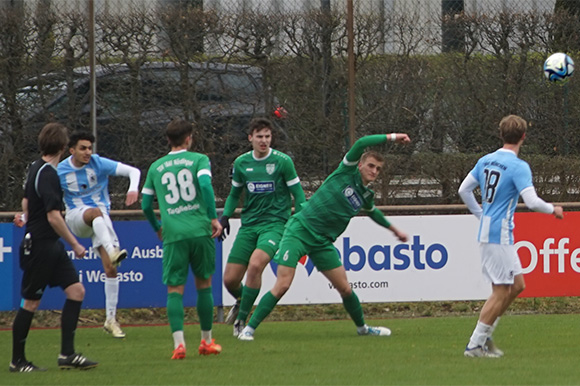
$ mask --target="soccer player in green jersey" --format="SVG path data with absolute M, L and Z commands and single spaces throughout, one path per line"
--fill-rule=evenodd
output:
M 226 201 L 224 211 L 220 221 L 224 229 L 221 239 L 229 232 L 229 219 L 234 212 L 242 192 L 246 193 L 241 218 L 242 224 L 228 258 L 224 274 L 224 283 L 229 292 L 238 300 L 227 315 L 226 322 L 233 325 L 233 335 L 237 337 L 245 325 L 247 317 L 260 291 L 262 273 L 276 252 L 287 221 L 291 214 L 293 195 L 296 212 L 299 212 L 305 197 L 292 160 L 289 156 L 270 147 L 272 139 L 272 122 L 265 118 L 256 118 L 250 122 L 248 138 L 252 146 L 252 150 L 239 156 L 234 162 L 231 191 Z M 245 286 L 242 285 L 242 280 L 247 271 Z
M 188 151 L 193 140 L 192 136 L 193 126 L 184 120 L 175 119 L 167 125 L 166 133 L 171 149 L 170 153 L 151 164 L 142 192 L 143 196 L 142 207 L 146 217 L 163 242 L 163 282 L 168 287 L 167 312 L 174 343 L 173 359 L 185 359 L 186 349 L 183 328 L 184 320 L 183 293 L 190 265 L 194 275 L 197 292 L 197 311 L 200 319 L 201 337 L 199 353 L 205 355 L 221 353 L 221 348 L 212 337 L 213 310 L 214 304 L 211 283 L 211 277 L 215 270 L 215 245 L 212 239 L 220 235 L 222 228 L 217 218 L 213 188 L 211 182 L 211 172 L 209 159 L 206 155 Z M 153 209 L 153 195 L 157 195 L 161 217 L 161 225 L 156 218 Z
M 371 151 L 364 153 L 366 147 L 384 143 L 388 140 L 404 144 L 409 143 L 410 139 L 407 134 L 397 133 L 365 136 L 357 141 L 343 159 L 340 165 L 324 182 L 308 202 L 304 204 L 300 212 L 291 217 L 287 225 L 274 260 L 278 265 L 276 282 L 273 288 L 262 297 L 248 324 L 237 338 L 249 342 L 254 339 L 254 331 L 270 313 L 291 285 L 299 259 L 307 254 L 317 268 L 332 284 L 339 292 L 345 308 L 357 327 L 358 335 L 369 335 L 388 336 L 392 333 L 387 327 L 371 327 L 366 325 L 361 305 L 357 295 L 352 291 L 338 253 L 333 243 L 340 234 L 344 232 L 351 218 L 362 210 L 368 213 L 372 220 L 391 231 L 402 243 L 407 241 L 407 235 L 388 222 L 381 212 L 374 205 L 374 193 L 367 185 L 376 180 L 385 160 L 379 153 Z

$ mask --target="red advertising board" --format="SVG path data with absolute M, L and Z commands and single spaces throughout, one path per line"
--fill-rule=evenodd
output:
M 578 231 L 580 227 L 580 212 L 569 212 L 564 214 L 564 220 L 557 220 L 554 216 L 537 213 L 515 213 L 514 241 L 524 270 L 526 287 L 520 297 L 546 297 L 569 296 L 580 296 L 580 235 Z

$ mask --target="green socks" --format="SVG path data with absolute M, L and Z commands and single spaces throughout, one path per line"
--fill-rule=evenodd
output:
M 244 286 L 243 289 L 239 312 L 237 319 L 246 322 L 248 316 L 257 297 L 258 297 L 260 290 L 259 288 L 257 289 Z
M 204 331 L 209 331 L 212 329 L 213 317 L 214 299 L 213 301 L 212 286 L 202 289 L 197 290 L 198 295 L 197 300 L 197 312 L 199 317 L 201 330 Z
M 172 333 L 183 330 L 184 318 L 183 295 L 176 292 L 172 292 L 167 294 L 167 314 L 170 326 Z
M 364 317 L 361 304 L 356 294 L 352 291 L 351 295 L 342 299 L 344 307 L 357 327 L 360 327 L 365 325 Z
M 237 300 L 238 300 L 243 296 L 243 292 L 245 287 L 243 285 L 239 285 L 241 286 L 237 289 L 231 292 L 230 292 L 233 297 Z
M 262 298 L 259 303 L 248 324 L 252 328 L 256 329 L 259 324 L 268 316 L 276 305 L 279 299 L 274 296 L 269 290 Z
M 213 299 L 212 288 L 211 287 L 199 290 L 198 289 L 197 308 L 201 330 L 205 331 L 209 331 L 212 329 L 213 319 L 213 311 L 214 303 Z M 184 318 L 183 295 L 176 292 L 168 293 L 167 300 L 167 315 L 172 333 L 183 330 L 184 326 Z

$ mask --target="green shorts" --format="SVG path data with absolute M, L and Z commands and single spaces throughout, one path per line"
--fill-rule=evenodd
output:
M 274 260 L 277 264 L 295 268 L 302 256 L 306 255 L 310 258 L 317 269 L 321 272 L 330 270 L 342 266 L 340 255 L 330 240 L 322 240 L 314 235 L 309 231 L 295 218 L 291 218 L 288 222 L 281 241 L 279 249 L 274 258 Z
M 162 279 L 164 284 L 170 286 L 175 286 L 184 285 L 186 282 L 190 265 L 195 277 L 202 279 L 209 279 L 215 271 L 215 244 L 213 239 L 207 235 L 203 237 L 191 238 L 170 243 L 163 244 L 163 274 Z
M 234 263 L 248 266 L 250 258 L 255 249 L 259 249 L 265 252 L 272 258 L 277 250 L 284 231 L 285 223 L 281 222 L 270 223 L 248 226 L 243 226 L 239 229 L 228 258 L 228 263 Z

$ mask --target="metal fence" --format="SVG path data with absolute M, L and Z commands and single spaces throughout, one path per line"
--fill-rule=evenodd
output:
M 292 155 L 302 180 L 311 192 L 334 169 L 350 144 L 349 129 L 358 137 L 366 134 L 396 131 L 409 133 L 414 143 L 404 149 L 387 145 L 381 149 L 391 155 L 381 182 L 377 186 L 380 204 L 458 203 L 457 185 L 481 152 L 489 151 L 500 145 L 495 131 L 500 118 L 509 113 L 520 114 L 532 123 L 522 156 L 532 163 L 540 192 L 560 200 L 576 200 L 580 187 L 576 173 L 580 148 L 580 107 L 577 80 L 555 85 L 544 80 L 541 65 L 549 53 L 563 51 L 576 58 L 580 48 L 580 1 L 574 0 L 238 0 L 0 0 L 0 180 L 0 210 L 15 210 L 19 204 L 26 165 L 36 157 L 36 135 L 47 120 L 60 120 L 73 129 L 90 128 L 89 54 L 93 48 L 96 61 L 96 123 L 99 153 L 146 170 L 152 161 L 168 151 L 162 130 L 172 117 L 179 116 L 196 123 L 196 150 L 208 154 L 212 160 L 215 190 L 219 202 L 228 194 L 230 163 L 248 148 L 245 132 L 248 121 L 255 116 L 270 116 L 277 126 L 275 147 Z M 123 192 L 125 180 L 113 182 L 113 198 Z M 354 68 L 349 68 L 349 31 L 353 38 Z M 348 5 L 353 3 L 353 30 L 348 30 Z M 349 87 L 349 70 L 354 72 L 354 87 Z M 88 16 L 94 6 L 94 27 Z

